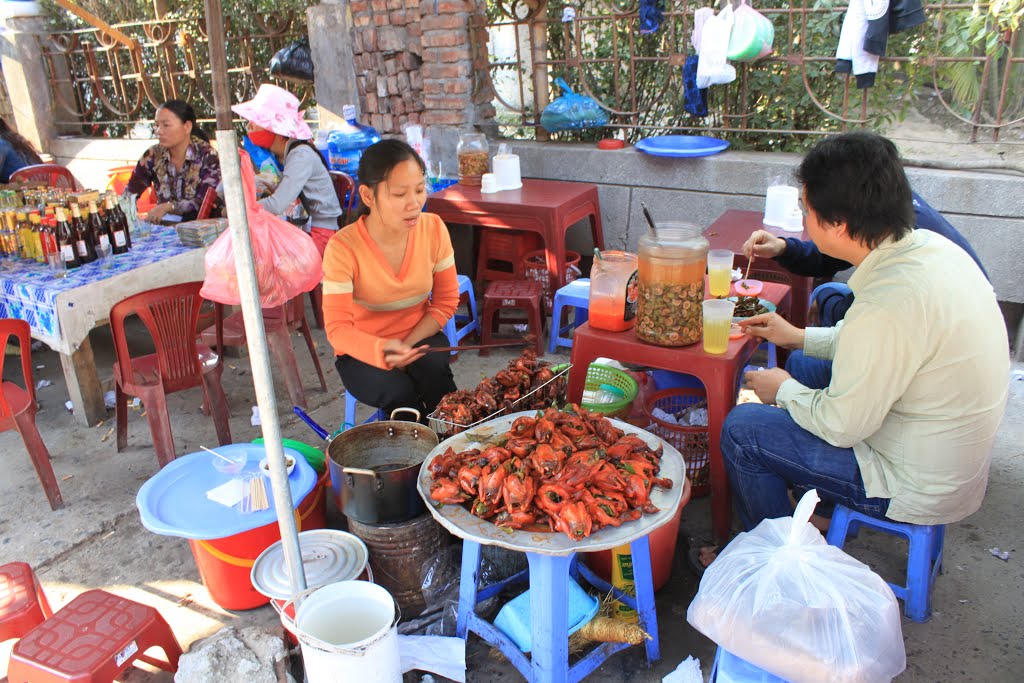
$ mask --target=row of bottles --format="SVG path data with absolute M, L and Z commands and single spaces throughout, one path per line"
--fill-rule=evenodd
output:
M 131 236 L 127 218 L 112 196 L 107 194 L 101 211 L 96 200 L 89 201 L 86 214 L 77 202 L 71 202 L 70 211 L 62 205 L 47 208 L 43 214 L 36 210 L 6 210 L 3 214 L 2 227 L 0 231 L 0 250 L 4 257 L 32 259 L 44 264 L 48 254 L 59 253 L 69 269 L 96 261 L 98 245 L 109 246 L 113 254 L 124 254 L 131 248 Z

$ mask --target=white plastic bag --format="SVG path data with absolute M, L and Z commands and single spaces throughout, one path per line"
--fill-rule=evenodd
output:
M 727 63 L 726 57 L 733 20 L 733 11 L 731 5 L 727 6 L 717 15 L 706 20 L 703 25 L 701 33 L 696 82 L 699 89 L 707 88 L 712 85 L 726 84 L 734 80 L 736 76 L 735 67 Z
M 733 540 L 707 569 L 686 615 L 689 623 L 729 652 L 775 675 L 796 683 L 874 683 L 889 681 L 905 669 L 906 662 L 899 607 L 890 587 L 869 567 L 827 543 L 808 521 L 819 496 L 813 489 L 803 496 L 792 518 L 769 519 Z

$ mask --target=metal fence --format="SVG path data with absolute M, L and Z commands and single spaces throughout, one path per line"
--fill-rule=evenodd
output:
M 571 5 L 562 0 L 489 0 L 485 30 L 475 34 L 488 40 L 491 77 L 496 94 L 494 104 L 505 135 L 544 139 L 550 136 L 539 125 L 541 111 L 560 93 L 553 80 L 561 76 L 579 93 L 593 97 L 611 116 L 610 126 L 623 129 L 627 140 L 668 132 L 712 131 L 759 149 L 795 149 L 823 133 L 862 126 L 879 128 L 902 116 L 909 104 L 924 102 L 945 125 L 965 127 L 971 139 L 1020 140 L 1024 135 L 1024 43 L 1018 30 L 985 35 L 978 46 L 969 34 L 972 11 L 986 12 L 990 3 L 926 2 L 925 24 L 889 37 L 887 56 L 882 58 L 875 87 L 859 90 L 851 77 L 834 73 L 836 51 L 847 0 L 758 0 L 756 9 L 771 20 L 775 28 L 774 54 L 749 64 L 737 64 L 737 78 L 733 83 L 708 89 L 708 116 L 695 117 L 684 110 L 683 64 L 694 50 L 690 43 L 695 10 L 706 5 L 688 0 L 651 0 L 663 9 L 661 25 L 653 33 L 641 34 L 638 0 L 589 0 Z M 557 133 L 563 139 L 589 139 L 605 133 Z M 563 9 L 573 6 L 576 18 L 563 22 Z
M 93 28 L 37 34 L 39 49 L 47 69 L 54 106 L 55 123 L 63 130 L 77 130 L 80 126 L 85 134 L 122 136 L 135 124 L 151 122 L 160 103 L 173 98 L 186 100 L 195 107 L 200 121 L 213 121 L 214 110 L 205 21 L 180 19 L 120 24 L 113 27 L 135 42 L 134 47 L 126 46 L 109 33 Z M 293 91 L 308 106 L 312 104 L 313 88 L 277 81 L 268 75 L 270 57 L 281 47 L 306 34 L 305 17 L 303 13 L 283 12 L 276 14 L 251 14 L 241 21 L 225 16 L 225 39 L 230 82 L 236 102 L 252 97 L 261 83 L 274 82 Z

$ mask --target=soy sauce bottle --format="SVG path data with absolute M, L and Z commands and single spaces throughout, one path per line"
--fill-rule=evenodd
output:
M 109 227 L 101 217 L 98 210 L 96 202 L 92 200 L 89 203 L 89 208 L 88 225 L 97 246 L 101 245 L 106 246 L 113 246 L 113 241 Z
M 75 236 L 73 235 L 71 227 L 66 218 L 65 212 L 63 207 L 59 206 L 55 208 L 56 225 L 56 235 L 58 248 L 65 262 L 68 269 L 78 268 L 81 264 L 77 255 L 75 241 Z
M 96 253 L 93 241 L 88 227 L 81 217 L 80 209 L 78 203 L 71 203 L 71 209 L 72 213 L 71 226 L 73 233 L 75 243 L 76 251 L 80 264 L 85 264 L 90 263 L 96 260 Z

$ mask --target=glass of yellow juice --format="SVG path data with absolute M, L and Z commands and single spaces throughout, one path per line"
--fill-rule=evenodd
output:
M 735 303 L 730 301 L 712 299 L 703 301 L 703 348 L 706 353 L 715 354 L 725 354 L 728 348 L 730 330 Z
M 729 295 L 731 282 L 731 273 L 734 255 L 730 250 L 711 250 L 708 255 L 709 289 L 711 295 L 717 297 L 725 297 Z

